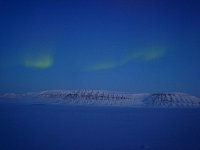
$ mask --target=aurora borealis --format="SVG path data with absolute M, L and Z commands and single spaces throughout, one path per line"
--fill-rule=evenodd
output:
M 26 56 L 24 59 L 23 63 L 25 67 L 35 68 L 44 69 L 51 67 L 53 64 L 53 56 L 49 54 L 45 54 L 47 55 L 32 56 Z
M 148 49 L 144 51 L 144 50 L 137 51 L 133 53 L 129 53 L 127 56 L 120 60 L 110 61 L 99 63 L 92 66 L 88 67 L 89 70 L 98 70 L 111 69 L 115 68 L 120 67 L 127 64 L 127 63 L 131 63 L 130 62 L 135 60 L 138 61 L 136 60 L 145 61 L 149 61 L 153 60 L 158 59 L 163 56 L 164 56 L 165 52 L 166 51 L 162 48 L 152 48 L 148 47 Z
M 200 61 L 200 17 L 199 1 L 163 0 L 72 0 L 65 1 L 63 0 L 21 0 L 17 1 L 9 0 L 2 0 L 0 3 L 0 20 L 1 18 L 0 31 L 0 93 L 9 92 L 19 92 L 36 91 L 50 89 L 101 89 L 119 91 L 127 91 L 135 93 L 140 92 L 151 92 L 174 91 L 189 93 L 193 95 L 200 96 L 200 79 L 199 81 L 200 71 L 199 67 Z

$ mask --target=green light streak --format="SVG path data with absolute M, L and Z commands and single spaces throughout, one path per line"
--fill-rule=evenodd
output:
M 45 54 L 47 55 L 32 56 L 29 56 L 25 58 L 23 62 L 24 66 L 30 68 L 45 69 L 49 68 L 53 65 L 54 61 L 53 56 L 49 54 Z
M 160 58 L 164 56 L 166 52 L 165 48 L 159 47 L 153 47 L 155 48 L 150 48 L 146 50 L 143 50 L 131 53 L 122 59 L 117 61 L 104 61 L 90 66 L 85 70 L 92 71 L 103 70 L 116 68 L 124 65 L 130 62 L 135 61 L 139 61 L 146 62 L 155 60 Z

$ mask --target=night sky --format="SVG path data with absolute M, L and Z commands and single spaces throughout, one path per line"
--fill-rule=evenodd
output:
M 51 89 L 100 89 L 116 91 L 124 91 L 136 93 L 143 92 L 152 92 L 173 91 L 184 92 L 200 96 L 200 1 L 196 0 L 65 0 L 31 0 L 0 0 L 0 93 L 9 92 L 20 92 L 37 91 Z

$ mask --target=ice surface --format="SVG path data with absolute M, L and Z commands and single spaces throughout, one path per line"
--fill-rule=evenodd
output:
M 200 109 L 188 109 L 183 108 L 179 109 L 143 108 L 117 107 L 91 107 L 85 106 L 41 104 L 19 103 L 0 103 L 0 150 L 199 150 L 200 148 L 200 116 Z

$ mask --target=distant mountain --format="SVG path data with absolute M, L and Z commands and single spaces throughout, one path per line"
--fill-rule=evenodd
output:
M 154 106 L 171 107 L 186 107 L 191 106 L 189 107 L 196 106 L 200 107 L 200 98 L 195 97 L 188 94 L 182 93 L 154 93 L 152 94 L 143 100 L 143 102 L 147 105 Z
M 173 92 L 169 93 L 149 93 L 133 94 L 129 93 L 115 92 L 100 90 L 48 90 L 50 91 L 45 91 L 32 93 L 18 94 L 12 93 L 2 94 L 0 97 L 3 98 L 19 98 L 24 99 L 22 98 L 40 99 L 42 103 L 43 102 L 47 103 L 51 103 L 83 105 L 88 105 L 109 106 L 120 106 L 141 107 L 195 107 L 200 107 L 200 98 L 195 97 L 188 94 L 182 93 Z

